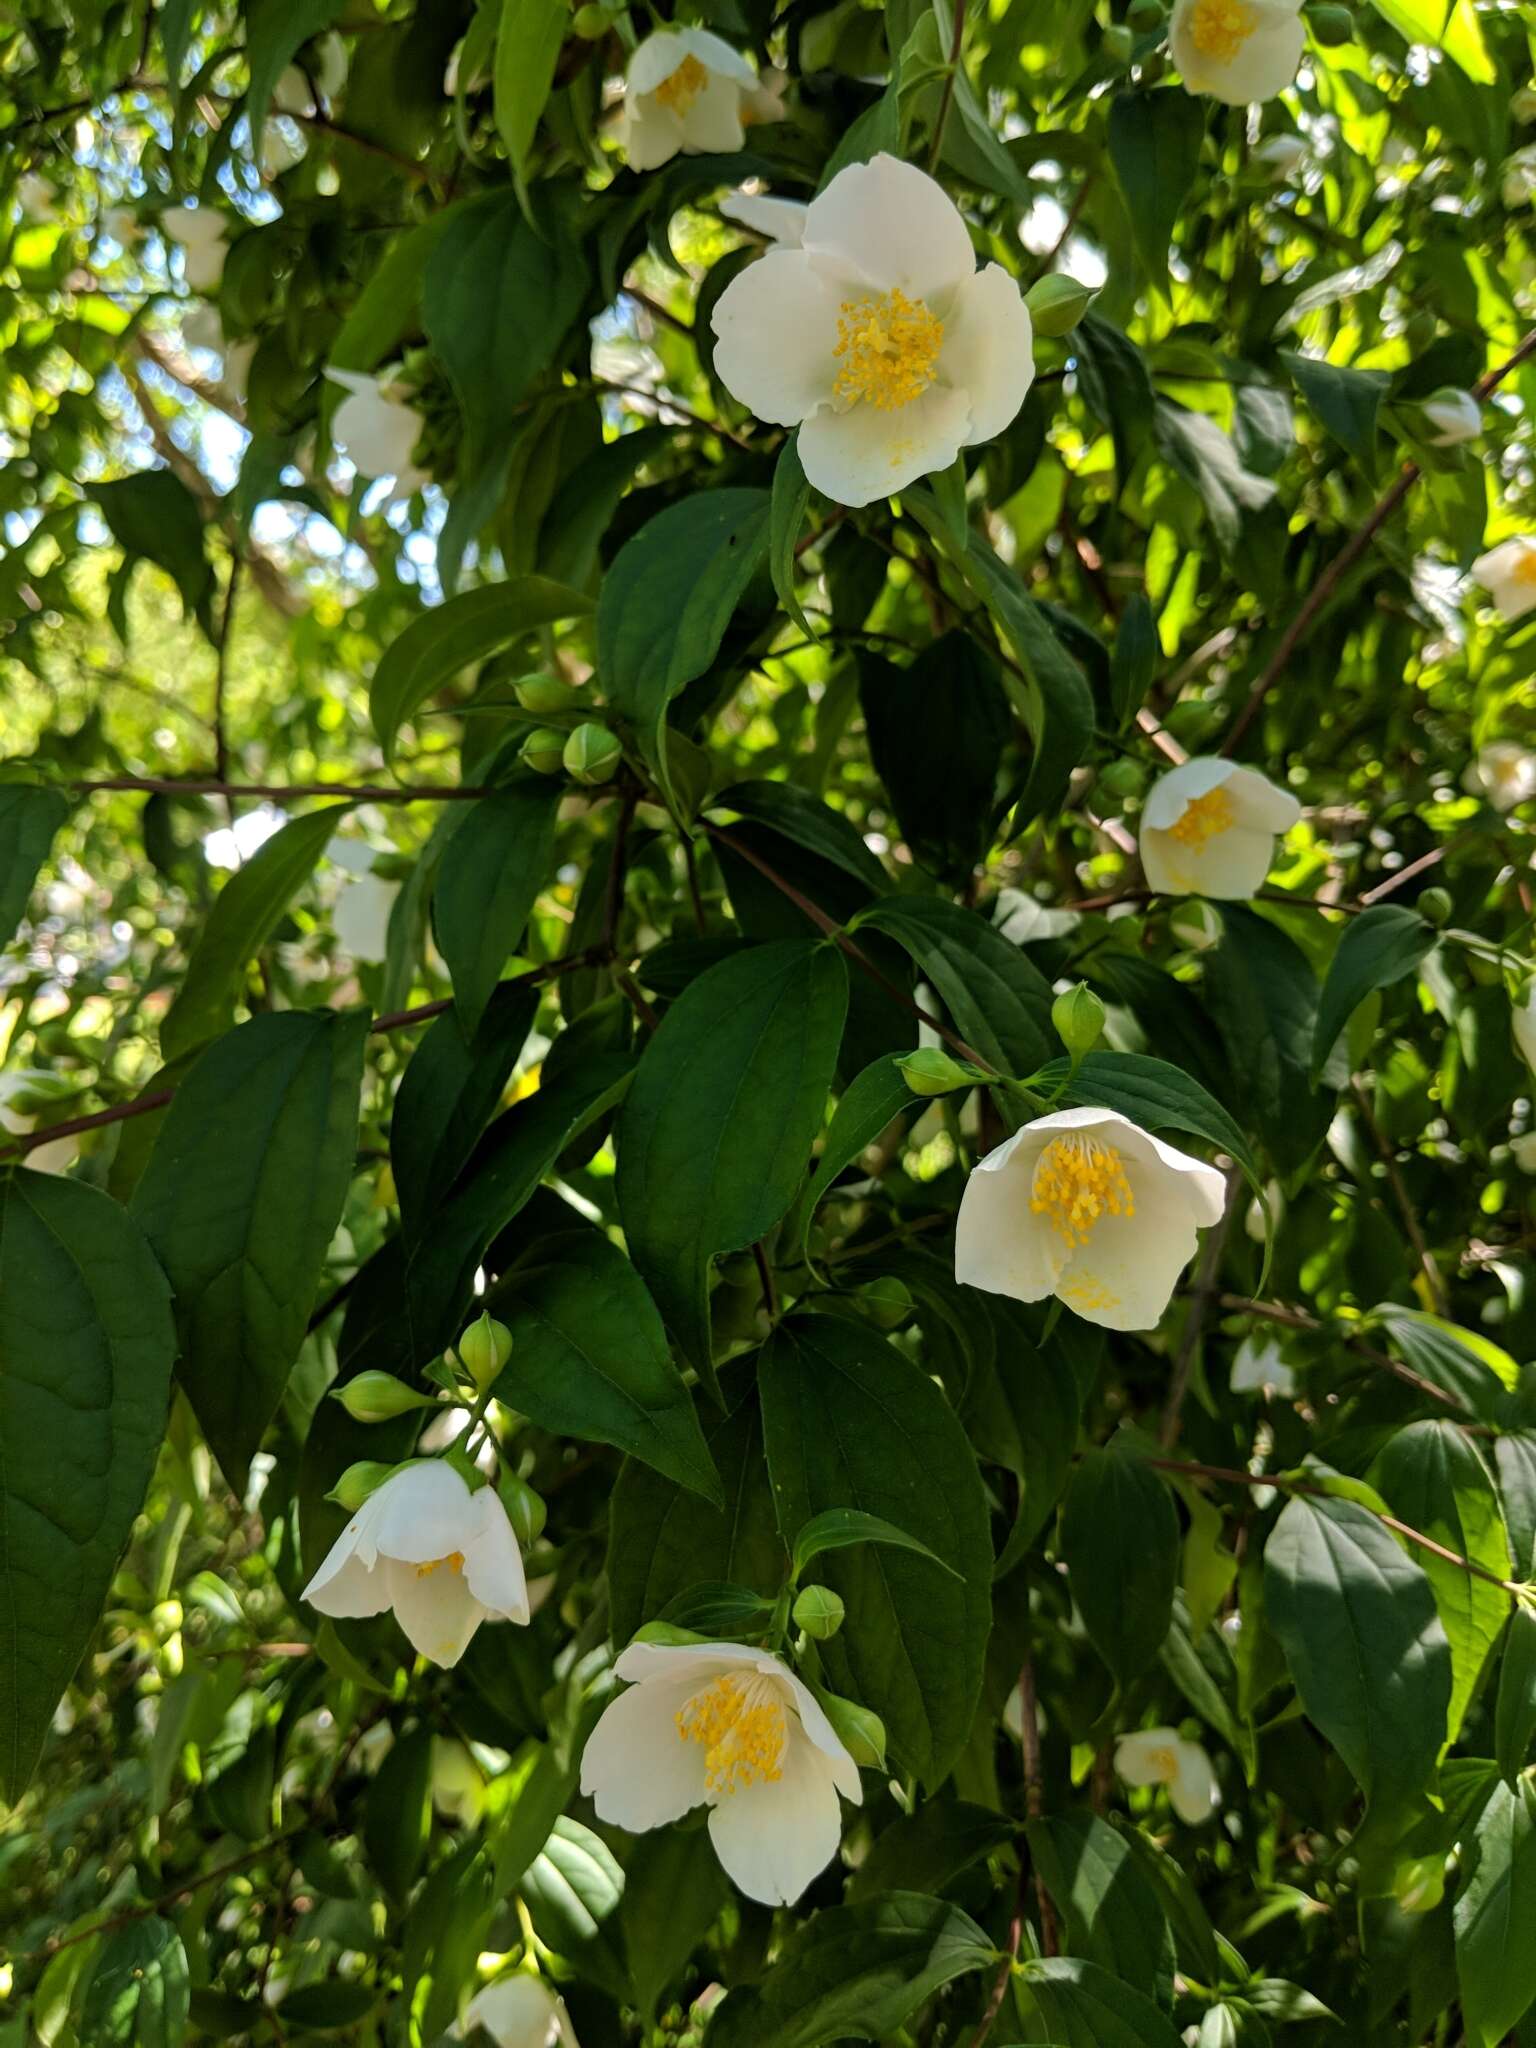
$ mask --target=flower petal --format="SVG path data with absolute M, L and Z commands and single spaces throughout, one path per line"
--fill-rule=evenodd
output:
M 736 192 L 719 201 L 719 211 L 723 217 L 741 225 L 783 247 L 799 247 L 802 242 L 805 223 L 809 210 L 808 203 L 769 195 Z
M 705 1801 L 705 1756 L 700 1744 L 681 1738 L 675 1718 L 703 1681 L 691 1674 L 684 1673 L 633 1685 L 607 1706 L 587 1741 L 581 1764 L 581 1791 L 593 1799 L 600 1818 L 634 1833 L 672 1822 Z
M 462 1549 L 468 1526 L 470 1495 L 466 1482 L 449 1464 L 434 1458 L 411 1464 L 392 1476 L 367 1499 L 357 1518 L 361 1526 L 361 1545 L 370 1544 L 382 1556 L 418 1564 L 445 1558 Z
M 710 1809 L 709 1832 L 719 1860 L 734 1883 L 747 1896 L 769 1905 L 793 1903 L 836 1854 L 843 1827 L 832 1763 L 801 1731 L 794 1731 L 784 1757 L 781 1777 L 776 1781 L 760 1780 L 724 1797 Z
M 975 254 L 965 222 L 941 185 L 918 169 L 885 153 L 840 171 L 810 204 L 802 245 L 835 275 L 856 278 L 879 292 L 899 288 L 910 297 L 923 299 L 942 319 L 951 297 L 975 271 Z
M 1274 834 L 1234 824 L 1199 844 L 1184 844 L 1169 833 L 1144 828 L 1139 837 L 1139 851 L 1148 886 L 1158 894 L 1202 896 L 1212 900 L 1247 901 L 1262 888 L 1274 858 Z
M 652 96 L 638 95 L 632 91 L 625 100 L 620 129 L 620 140 L 627 162 L 636 171 L 655 169 L 672 160 L 683 147 L 684 131 L 681 117 Z
M 463 2031 L 483 2030 L 501 2048 L 546 2048 L 560 2037 L 560 2001 L 542 1980 L 520 1971 L 486 1986 L 471 1999 L 463 2014 Z
M 970 416 L 967 445 L 976 445 L 998 435 L 1017 416 L 1034 376 L 1032 320 L 1016 281 L 999 264 L 989 264 L 962 283 L 947 318 L 940 365 L 941 380 L 966 394 Z
M 1165 1726 L 1128 1732 L 1117 1739 L 1114 1755 L 1114 1767 L 1117 1774 L 1125 1783 L 1134 1787 L 1143 1787 L 1170 1782 L 1168 1760 L 1170 1756 L 1177 1760 L 1177 1749 L 1182 1739 L 1176 1730 Z
M 1271 0 L 1244 0 L 1245 11 L 1258 19 L 1230 58 L 1201 51 L 1195 35 L 1198 0 L 1180 0 L 1172 16 L 1169 38 L 1171 52 L 1189 90 L 1208 94 L 1232 105 L 1258 103 L 1275 97 L 1293 82 L 1305 43 L 1304 27 L 1297 7 Z
M 1127 1157 L 1126 1172 L 1134 1200 L 1134 1214 L 1102 1214 L 1094 1224 L 1085 1244 L 1072 1249 L 1056 1291 L 1060 1299 L 1080 1317 L 1101 1327 L 1126 1331 L 1152 1330 L 1160 1321 L 1181 1273 L 1193 1257 L 1199 1243 L 1193 1213 L 1186 1202 L 1169 1199 L 1168 1178 Z
M 1220 1798 L 1212 1760 L 1200 1743 L 1179 1739 L 1175 1747 L 1176 1772 L 1168 1787 L 1170 1801 L 1177 1815 L 1189 1825 L 1202 1825 L 1212 1818 Z
M 685 54 L 691 54 L 711 72 L 731 80 L 742 89 L 753 90 L 759 83 L 757 74 L 751 63 L 732 46 L 716 34 L 702 28 L 692 27 L 678 31 L 679 40 L 685 45 Z
M 857 1765 L 836 1733 L 819 1702 L 804 1683 L 777 1658 L 762 1657 L 758 1669 L 777 1678 L 792 1703 L 806 1738 L 830 1761 L 834 1784 L 852 1804 L 862 1804 L 862 1788 Z
M 422 431 L 422 420 L 411 407 L 389 399 L 376 389 L 371 392 L 358 392 L 344 399 L 336 410 L 332 428 L 334 440 L 344 449 L 358 473 L 369 478 L 402 475 L 409 468 L 411 453 Z
M 771 250 L 730 282 L 713 309 L 712 325 L 716 340 L 714 369 L 728 390 L 760 419 L 785 426 L 796 424 L 830 403 L 837 369 L 839 299 L 836 290 L 798 249 L 784 248 Z
M 486 1486 L 471 1496 L 469 1527 L 463 1544 L 464 1576 L 474 1596 L 491 1615 L 526 1625 L 531 1617 L 523 1559 L 507 1513 L 493 1486 Z
M 1147 796 L 1142 813 L 1142 825 L 1165 830 L 1176 824 L 1188 806 L 1212 790 L 1229 782 L 1237 772 L 1233 763 L 1222 758 L 1196 756 L 1186 761 L 1160 777 Z
M 383 1612 L 391 1602 L 383 1572 L 371 1569 L 357 1554 L 350 1527 L 337 1540 L 301 1596 L 321 1613 L 338 1618 L 362 1618 Z
M 1236 768 L 1227 783 L 1238 823 L 1243 826 L 1257 828 L 1276 835 L 1289 831 L 1299 820 L 1302 810 L 1299 800 L 1289 791 L 1280 787 L 1252 769 Z
M 707 83 L 684 112 L 682 120 L 684 149 L 699 153 L 732 153 L 741 149 L 746 136 L 741 112 L 742 88 L 734 78 L 711 72 Z
M 951 466 L 966 438 L 970 417 L 964 394 L 935 384 L 907 405 L 885 412 L 863 402 L 842 413 L 824 409 L 803 420 L 798 447 L 808 480 L 833 501 L 856 508 L 896 493 L 920 478 Z
M 955 1227 L 955 1277 L 959 1282 L 1030 1303 L 1053 1293 L 1067 1263 L 1068 1249 L 1060 1235 L 1029 1210 L 1034 1171 L 1049 1134 L 1036 1137 L 1037 1126 L 1027 1126 L 980 1161 L 966 1182 Z
M 446 1669 L 457 1664 L 487 1613 L 473 1594 L 462 1570 L 453 1564 L 420 1566 L 391 1558 L 380 1568 L 389 1586 L 390 1603 L 401 1628 L 418 1653 Z

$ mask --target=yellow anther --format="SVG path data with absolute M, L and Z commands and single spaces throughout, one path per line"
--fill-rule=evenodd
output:
M 1148 1753 L 1146 1760 L 1159 1782 L 1168 1783 L 1178 1776 L 1178 1762 L 1172 1750 L 1162 1747 Z
M 711 1798 L 726 1795 L 759 1781 L 778 1782 L 787 1735 L 785 1709 L 775 1690 L 761 1681 L 724 1673 L 705 1690 L 693 1696 L 674 1717 L 680 1739 L 701 1744 L 705 1751 L 706 1788 Z
M 417 1566 L 417 1577 L 421 1578 L 429 1576 L 445 1567 L 456 1573 L 462 1572 L 464 1562 L 463 1553 L 455 1551 L 442 1558 L 421 1564 Z
M 709 72 L 696 56 L 690 53 L 674 71 L 655 88 L 655 97 L 672 112 L 682 117 L 708 85 Z
M 1231 827 L 1235 821 L 1235 812 L 1232 800 L 1225 787 L 1218 786 L 1189 801 L 1179 818 L 1169 829 L 1170 835 L 1184 847 L 1199 848 Z
M 1257 10 L 1242 0 L 1196 0 L 1190 19 L 1190 33 L 1196 47 L 1203 55 L 1224 62 L 1231 62 L 1260 23 Z
M 1045 1215 L 1070 1247 L 1085 1245 L 1096 1224 L 1104 1214 L 1129 1217 L 1135 1213 L 1134 1201 L 1119 1151 L 1091 1137 L 1073 1134 L 1053 1139 L 1039 1156 L 1031 1191 L 1031 1212 Z
M 921 300 L 911 301 L 897 288 L 882 296 L 842 303 L 839 316 L 839 340 L 833 355 L 843 363 L 832 388 L 837 399 L 846 405 L 866 402 L 883 411 L 899 409 L 917 398 L 934 382 L 944 331 L 943 325 Z
M 1513 579 L 1518 583 L 1526 585 L 1536 584 L 1536 546 L 1524 550 L 1514 562 L 1512 573 Z

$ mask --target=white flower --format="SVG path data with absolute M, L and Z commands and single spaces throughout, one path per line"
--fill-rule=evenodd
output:
M 800 247 L 809 210 L 808 203 L 762 194 L 751 193 L 743 189 L 730 194 L 719 202 L 719 211 L 723 216 L 783 247 Z
M 710 1807 L 709 1833 L 720 1862 L 743 1894 L 768 1904 L 792 1904 L 835 1854 L 842 1831 L 838 1792 L 857 1805 L 862 1797 L 857 1768 L 813 1695 L 780 1659 L 760 1650 L 725 1642 L 676 1647 L 636 1643 L 624 1651 L 613 1668 L 632 1687 L 609 1705 L 585 1745 L 580 1790 L 593 1798 L 599 1817 L 635 1833 L 668 1824 L 703 1803 Z
M 200 293 L 216 290 L 221 281 L 228 251 L 225 217 L 211 207 L 182 205 L 168 210 L 161 217 L 161 231 L 182 248 L 184 279 L 191 289 Z
M 454 2030 L 455 2036 L 470 2036 L 478 2027 L 500 2048 L 579 2048 L 563 2003 L 541 1979 L 523 1972 L 500 1979 L 477 1993 L 466 2007 L 460 2027 Z
M 47 224 L 57 219 L 56 193 L 49 181 L 37 173 L 28 171 L 17 181 L 16 194 L 19 203 L 22 221 L 27 224 Z
M 1203 1747 L 1168 1728 L 1153 1728 L 1124 1735 L 1117 1741 L 1114 1760 L 1116 1772 L 1130 1786 L 1165 1785 L 1175 1813 L 1189 1825 L 1199 1825 L 1211 1819 L 1220 1797 L 1211 1760 Z
M 1295 1373 L 1284 1357 L 1279 1341 L 1273 1334 L 1254 1332 L 1243 1339 L 1234 1357 L 1229 1385 L 1234 1392 L 1257 1392 L 1269 1389 L 1282 1398 L 1293 1397 L 1296 1386 Z
M 399 494 L 408 495 L 428 480 L 428 474 L 414 465 L 411 455 L 425 424 L 399 388 L 372 375 L 328 367 L 325 374 L 350 393 L 335 410 L 332 435 L 364 478 L 395 477 Z
M 1287 831 L 1301 816 L 1299 801 L 1256 772 L 1215 757 L 1195 757 L 1161 777 L 1147 797 L 1139 837 L 1139 850 L 1148 886 L 1161 895 L 1199 895 L 1218 900 L 1245 901 L 1261 887 L 1273 860 L 1275 835 Z
M 620 137 L 630 166 L 637 171 L 657 168 L 679 153 L 739 152 L 744 142 L 743 101 L 758 92 L 758 78 L 750 63 L 720 37 L 700 28 L 661 29 L 642 41 L 629 61 Z
M 1225 1203 L 1225 1179 L 1215 1168 L 1179 1152 L 1111 1109 L 1080 1107 L 1047 1114 L 1027 1124 L 980 1161 L 966 1184 L 956 1226 L 956 1280 L 1029 1303 L 1053 1294 L 1084 1319 L 1110 1329 L 1145 1330 L 1158 1324 L 1179 1275 L 1197 1248 L 1197 1227 L 1217 1223 Z
M 1278 180 L 1293 179 L 1309 156 L 1309 144 L 1303 136 L 1291 130 L 1282 130 L 1266 137 L 1255 146 L 1251 153 L 1253 161 L 1266 169 Z
M 249 373 L 258 348 L 256 339 L 231 340 L 226 337 L 218 307 L 200 302 L 181 321 L 182 338 L 189 345 L 221 356 L 221 382 L 229 394 L 241 404 L 245 402 Z
M 354 962 L 379 962 L 387 958 L 390 920 L 401 885 L 365 870 L 345 882 L 338 896 L 333 915 L 333 929 L 341 946 Z
M 1483 426 L 1481 409 L 1475 397 L 1467 390 L 1446 386 L 1439 389 L 1423 402 L 1421 409 L 1424 419 L 1434 431 L 1429 438 L 1431 446 L 1440 447 L 1461 445 L 1478 438 Z
M 1532 980 L 1512 1005 L 1512 1030 L 1517 1051 L 1536 1075 L 1536 980 Z
M 1243 105 L 1273 99 L 1293 82 L 1304 49 L 1305 33 L 1298 0 L 1175 0 L 1169 31 L 1170 49 L 1188 90 L 1208 94 L 1230 105 Z
M 870 503 L 954 462 L 961 448 L 992 439 L 1016 416 L 1034 375 L 1032 322 L 1015 279 L 997 263 L 978 269 L 966 222 L 938 183 L 909 164 L 881 155 L 840 172 L 808 206 L 800 246 L 777 245 L 730 282 L 714 308 L 715 368 L 727 388 L 762 420 L 800 427 L 798 450 L 808 479 L 831 500 L 853 507 Z
M 302 1595 L 318 1610 L 333 1617 L 366 1617 L 391 1609 L 417 1652 L 443 1667 L 456 1665 L 482 1621 L 500 1619 L 527 1624 L 529 1607 L 522 1559 L 507 1513 L 492 1485 L 472 1491 L 448 1462 L 430 1460 L 407 1464 L 376 1489 L 353 1516 Z
M 1528 146 L 1517 151 L 1506 161 L 1501 177 L 1501 195 L 1506 208 L 1514 210 L 1528 203 L 1536 194 L 1536 147 Z
M 1463 777 L 1463 786 L 1470 794 L 1483 794 L 1495 809 L 1505 813 L 1536 796 L 1536 755 L 1514 741 L 1496 741 L 1483 746 Z
M 1536 1174 L 1536 1131 L 1525 1133 L 1510 1140 L 1509 1148 L 1519 1170 L 1528 1174 Z
M 263 127 L 259 153 L 259 166 L 264 179 L 275 179 L 303 160 L 307 147 L 299 129 L 289 120 L 268 120 Z
M 1471 573 L 1488 591 L 1495 607 L 1507 621 L 1517 620 L 1536 606 L 1536 536 L 1521 535 L 1504 541 L 1475 560 L 1471 566 Z
M 331 32 L 318 39 L 306 52 L 303 62 L 289 65 L 281 74 L 273 93 L 273 104 L 280 113 L 291 115 L 310 114 L 315 110 L 313 85 L 325 100 L 336 99 L 347 79 L 347 56 L 345 46 L 338 34 Z
M 119 205 L 107 208 L 101 216 L 101 226 L 114 242 L 126 251 L 139 241 L 143 233 L 143 223 L 136 209 L 127 205 Z

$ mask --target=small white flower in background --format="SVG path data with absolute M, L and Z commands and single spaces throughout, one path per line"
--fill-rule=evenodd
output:
M 1471 566 L 1471 575 L 1487 589 L 1494 606 L 1506 621 L 1515 621 L 1536 607 L 1536 536 L 1521 535 L 1502 542 L 1476 559 Z
M 1235 1392 L 1259 1392 L 1268 1389 L 1283 1398 L 1292 1398 L 1296 1389 L 1295 1373 L 1283 1356 L 1279 1341 L 1271 1334 L 1251 1333 L 1243 1339 L 1233 1360 L 1230 1378 L 1231 1389 Z
M 1271 1179 L 1265 1186 L 1265 1202 L 1255 1196 L 1250 1201 L 1245 1212 L 1244 1221 L 1245 1234 L 1256 1244 L 1265 1244 L 1271 1228 L 1278 1232 L 1284 1219 L 1287 1204 L 1283 1190 L 1278 1181 Z M 1265 1203 L 1268 1207 L 1268 1218 L 1266 1214 Z
M 28 172 L 17 181 L 16 194 L 23 223 L 37 225 L 51 223 L 57 218 L 57 194 L 49 181 L 37 173 Z
M 428 474 L 415 466 L 411 456 L 423 430 L 423 421 L 400 388 L 374 375 L 327 367 L 326 376 L 346 389 L 349 396 L 338 405 L 332 424 L 333 436 L 360 475 L 370 479 L 395 477 L 397 494 L 408 495 L 428 481 Z
M 465 2009 L 460 2025 L 452 2031 L 457 2038 L 469 2037 L 479 2028 L 500 2048 L 579 2048 L 563 2002 L 541 1979 L 523 1972 L 501 1979 L 475 1994 Z
M 715 368 L 726 388 L 762 420 L 799 428 L 798 450 L 808 480 L 833 501 L 857 508 L 954 463 L 961 449 L 992 439 L 1016 417 L 1034 375 L 1032 322 L 1015 278 L 995 262 L 978 270 L 966 222 L 938 182 L 888 154 L 842 170 L 808 206 L 798 246 L 780 241 L 731 281 L 714 308 Z
M 802 244 L 809 203 L 739 190 L 718 202 L 721 215 L 783 247 L 798 247 Z
M 1305 31 L 1298 0 L 1175 0 L 1169 31 L 1170 51 L 1188 89 L 1236 106 L 1272 100 L 1294 81 L 1305 44 Z
M 1199 1825 L 1211 1819 L 1220 1797 L 1210 1756 L 1200 1744 L 1183 1738 L 1171 1728 L 1155 1728 L 1127 1734 L 1117 1741 L 1114 1760 L 1116 1772 L 1128 1786 L 1165 1786 L 1175 1813 L 1189 1825 Z
M 218 308 L 209 304 L 198 304 L 181 320 L 182 339 L 189 345 L 221 356 L 220 382 L 231 396 L 243 405 L 246 397 L 249 374 L 258 346 L 256 339 L 232 340 L 226 338 Z
M 348 65 L 345 45 L 338 34 L 331 32 L 320 38 L 305 52 L 302 63 L 291 64 L 281 74 L 273 93 L 273 104 L 279 112 L 290 115 L 309 114 L 315 111 L 315 88 L 326 101 L 335 100 L 346 82 Z
M 1035 1118 L 980 1161 L 967 1180 L 956 1225 L 955 1274 L 960 1282 L 1029 1303 L 1053 1295 L 1087 1321 L 1118 1330 L 1150 1330 L 1159 1322 L 1180 1274 L 1197 1250 L 1197 1228 L 1218 1222 L 1227 1196 L 1220 1171 L 1167 1145 L 1114 1110 L 1081 1106 Z
M 47 1098 L 59 1086 L 53 1076 L 41 1070 L 19 1069 L 0 1075 L 0 1129 L 17 1136 L 27 1135 L 36 1128 L 36 1116 L 13 1109 L 11 1105 L 17 1098 L 27 1096 Z M 20 1156 L 20 1164 L 35 1172 L 62 1174 L 74 1163 L 79 1151 L 79 1138 L 72 1135 L 32 1147 Z
M 321 1612 L 337 1618 L 367 1617 L 391 1609 L 417 1652 L 445 1668 L 457 1664 L 482 1621 L 501 1619 L 526 1625 L 530 1617 L 523 1562 L 507 1513 L 492 1485 L 475 1490 L 445 1461 L 409 1463 L 378 1487 L 354 1514 L 302 1596 Z
M 1311 153 L 1306 138 L 1293 131 L 1283 130 L 1265 137 L 1251 151 L 1252 160 L 1267 170 L 1277 180 L 1293 179 Z
M 1509 1148 L 1519 1170 L 1527 1174 L 1536 1174 L 1536 1130 L 1521 1135 L 1510 1140 Z
M 1536 979 L 1527 984 L 1512 1006 L 1512 1030 L 1517 1051 L 1536 1075 Z
M 671 1647 L 635 1642 L 618 1659 L 614 1670 L 631 1687 L 607 1707 L 588 1740 L 582 1762 L 581 1791 L 593 1798 L 599 1817 L 635 1833 L 673 1822 L 702 1803 L 710 1806 L 709 1833 L 720 1863 L 743 1894 L 767 1904 L 792 1904 L 835 1854 L 841 1836 L 840 1794 L 856 1805 L 863 1799 L 857 1768 L 813 1695 L 781 1660 L 763 1651 L 725 1642 Z
M 228 251 L 225 217 L 209 205 L 183 206 L 168 209 L 161 217 L 161 232 L 181 248 L 183 276 L 190 289 L 199 292 L 214 291 L 220 284 Z
M 1495 809 L 1505 813 L 1536 796 L 1536 754 L 1515 742 L 1498 740 L 1481 748 L 1474 763 L 1469 766 L 1463 779 L 1463 786 L 1470 794 L 1482 794 Z
M 120 248 L 128 250 L 141 239 L 145 225 L 136 209 L 125 204 L 107 208 L 101 216 L 101 227 Z
M 720 37 L 700 28 L 658 30 L 639 44 L 629 62 L 621 121 L 621 140 L 628 163 L 636 171 L 655 169 L 680 153 L 739 152 L 744 142 L 743 101 L 760 90 L 757 75 L 750 63 Z
M 1528 146 L 1514 153 L 1505 163 L 1501 179 L 1501 194 L 1505 208 L 1516 209 L 1530 202 L 1536 195 L 1536 147 Z
M 333 913 L 333 930 L 344 951 L 356 962 L 379 962 L 387 958 L 389 923 L 401 885 L 373 873 L 374 851 L 360 840 L 334 839 L 327 847 L 327 858 L 350 876 L 340 889 Z
M 1195 757 L 1161 777 L 1148 795 L 1141 819 L 1139 850 L 1148 886 L 1161 895 L 1198 895 L 1217 900 L 1245 901 L 1261 887 L 1274 857 L 1274 839 L 1296 823 L 1302 812 L 1298 800 L 1256 772 L 1215 757 Z
M 294 123 L 285 119 L 269 119 L 264 123 L 259 152 L 259 165 L 263 177 L 270 180 L 278 177 L 303 160 L 307 152 L 303 135 Z
M 1482 411 L 1475 397 L 1467 390 L 1446 386 L 1439 389 L 1423 402 L 1421 408 L 1423 417 L 1433 431 L 1428 438 L 1431 446 L 1444 447 L 1462 445 L 1478 438 L 1483 428 Z

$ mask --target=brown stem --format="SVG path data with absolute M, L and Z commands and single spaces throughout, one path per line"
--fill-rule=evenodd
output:
M 214 750 L 214 776 L 221 783 L 228 783 L 229 760 L 225 718 L 230 646 L 241 563 L 240 555 L 232 552 L 216 646 L 216 663 L 212 715 Z M 226 802 L 232 822 L 234 817 L 233 797 L 226 795 Z
M 721 422 L 708 419 L 660 391 L 646 387 L 605 380 L 594 379 L 592 389 L 630 395 L 646 400 L 659 411 L 668 411 L 703 431 L 716 435 L 746 453 L 758 452 L 749 441 Z
M 1406 1231 L 1419 1262 L 1431 1300 L 1438 1314 L 1446 1314 L 1448 1303 L 1444 1280 L 1431 1254 L 1399 1169 L 1392 1146 L 1378 1123 L 1368 1095 L 1358 1078 L 1351 1078 L 1351 1092 L 1379 1155 Z
M 935 174 L 942 153 L 943 137 L 955 91 L 956 79 L 961 60 L 965 23 L 966 0 L 954 0 L 953 25 L 948 65 L 931 143 L 928 167 L 929 175 Z
M 1461 1406 L 1455 1395 L 1414 1371 L 1399 1360 L 1299 1309 L 1282 1304 L 1264 1302 L 1248 1297 L 1223 1293 L 1219 1298 L 1223 1310 L 1254 1315 L 1290 1328 L 1333 1335 L 1344 1347 L 1378 1367 L 1389 1372 L 1425 1396 L 1457 1409 Z
M 753 1244 L 752 1249 L 761 1287 L 763 1306 L 771 1322 L 776 1322 L 779 1312 L 778 1296 L 771 1267 L 763 1243 L 759 1240 Z
M 276 784 L 233 783 L 220 778 L 166 778 L 121 776 L 70 781 L 62 786 L 80 794 L 116 792 L 178 796 L 200 795 L 259 799 L 279 803 L 319 797 L 336 797 L 376 803 L 427 801 L 470 801 L 493 793 L 488 786 L 389 785 L 320 783 Z

